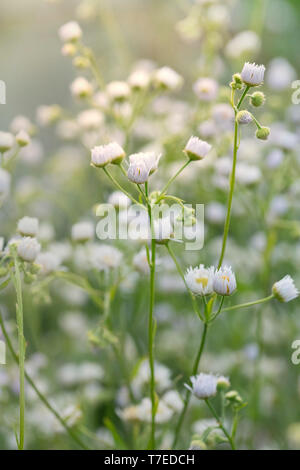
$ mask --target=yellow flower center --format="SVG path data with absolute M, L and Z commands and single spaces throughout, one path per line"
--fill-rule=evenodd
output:
M 203 287 L 206 287 L 208 283 L 208 278 L 204 277 L 199 277 L 201 278 L 196 278 L 196 282 L 199 284 L 202 284 Z

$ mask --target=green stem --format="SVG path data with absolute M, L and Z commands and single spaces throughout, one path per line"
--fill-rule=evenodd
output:
M 164 187 L 161 192 L 161 194 L 165 194 L 165 193 L 171 184 L 179 175 L 189 164 L 191 160 L 188 160 L 175 174 L 173 177 L 171 177 Z
M 12 279 L 16 292 L 17 299 L 16 308 L 16 316 L 18 332 L 18 343 L 19 357 L 18 361 L 19 367 L 19 385 L 20 389 L 19 394 L 19 441 L 17 442 L 19 451 L 24 449 L 25 423 L 25 377 L 24 373 L 25 355 L 25 343 L 23 327 L 23 310 L 22 287 L 19 264 L 19 262 L 16 256 L 14 256 L 14 273 L 11 273 Z
M 218 423 L 220 428 L 223 432 L 224 434 L 227 438 L 229 442 L 232 449 L 232 450 L 236 450 L 235 444 L 234 441 L 224 426 L 217 413 L 213 406 L 207 398 L 206 400 L 204 400 L 211 412 L 216 419 Z
M 172 259 L 173 260 L 178 272 L 181 277 L 190 296 L 192 302 L 193 308 L 198 317 L 203 321 L 204 321 L 204 319 L 201 313 L 196 299 L 194 295 L 188 286 L 186 282 L 184 274 L 180 266 L 172 248 L 171 247 L 169 243 L 167 243 L 166 246 L 169 253 Z
M 136 204 L 141 205 L 134 197 L 123 188 L 111 174 L 107 168 L 103 166 L 103 170 L 108 177 L 116 187 L 128 197 L 132 202 Z
M 243 308 L 245 308 L 260 304 L 267 302 L 273 299 L 274 297 L 273 293 L 272 295 L 269 296 L 262 299 L 261 299 L 254 301 L 237 305 L 229 307 L 224 308 L 222 311 L 223 312 L 235 310 Z
M 222 308 L 225 298 L 225 296 L 222 296 L 222 298 L 220 302 L 219 307 L 216 313 L 214 313 L 212 317 L 209 321 L 210 323 L 214 321 L 220 314 L 222 312 Z
M 243 101 L 247 94 L 250 88 L 251 87 L 247 85 L 244 90 L 243 94 L 241 96 L 239 101 L 237 105 L 237 109 L 239 110 Z
M 172 446 L 172 449 L 175 449 L 176 446 L 179 438 L 182 425 L 187 411 L 191 396 L 191 392 L 187 389 L 182 411 L 179 417 L 177 425 L 175 431 L 175 435 Z M 206 341 L 208 326 L 205 322 L 199 349 L 193 366 L 192 372 L 192 376 L 196 375 L 197 373 L 200 362 Z
M 150 219 L 151 233 L 151 252 L 150 273 L 150 299 L 149 306 L 148 329 L 148 352 L 149 356 L 150 378 L 150 387 L 151 409 L 151 432 L 149 446 L 150 450 L 155 449 L 155 420 L 156 408 L 155 385 L 155 378 L 154 355 L 154 323 L 153 318 L 155 298 L 155 274 L 156 252 L 156 245 L 154 236 L 153 221 L 151 205 L 150 205 L 148 197 L 148 185 L 146 182 L 145 187 L 145 194 L 147 199 L 149 219 Z
M 238 129 L 239 127 L 237 119 L 235 119 L 234 136 L 234 143 L 233 156 L 232 169 L 230 179 L 230 186 L 228 200 L 227 208 L 227 212 L 224 226 L 223 239 L 221 253 L 218 264 L 218 270 L 222 265 L 225 254 L 226 247 L 229 229 L 230 225 L 231 211 L 234 191 L 235 183 L 235 178 L 237 158 L 238 146 Z M 241 97 L 235 110 L 236 115 L 245 97 L 248 92 L 250 87 L 246 86 L 244 91 Z
M 83 449 L 87 450 L 88 448 L 77 436 L 73 430 L 68 426 L 64 420 L 52 406 L 45 397 L 42 393 L 37 387 L 31 378 L 24 369 L 24 373 L 26 380 L 32 388 L 36 393 L 39 398 L 48 409 L 57 419 L 64 428 L 71 438 Z M 0 313 L 0 325 L 8 348 L 14 360 L 18 365 L 19 361 L 19 358 L 12 345 L 12 343 L 9 337 L 3 321 L 2 315 Z

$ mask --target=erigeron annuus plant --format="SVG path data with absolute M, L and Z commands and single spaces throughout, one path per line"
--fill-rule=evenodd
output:
M 186 158 L 178 170 L 159 189 L 151 187 L 163 173 L 160 168 L 164 161 L 164 152 L 147 149 L 134 148 L 132 135 L 135 123 L 155 97 L 166 92 L 177 91 L 182 86 L 183 78 L 168 66 L 149 71 L 143 68 L 133 71 L 127 81 L 115 80 L 107 84 L 98 66 L 93 52 L 82 43 L 82 31 L 77 23 L 71 22 L 59 29 L 63 44 L 62 54 L 72 57 L 74 67 L 92 74 L 93 79 L 79 77 L 72 82 L 71 91 L 75 99 L 91 108 L 81 112 L 74 121 L 69 120 L 60 130 L 66 137 L 90 132 L 106 126 L 116 127 L 122 134 L 116 134 L 116 140 L 107 139 L 108 130 L 95 138 L 91 147 L 91 165 L 99 175 L 104 175 L 116 190 L 107 201 L 119 210 L 126 210 L 131 203 L 136 204 L 145 216 L 146 235 L 143 248 L 134 255 L 133 264 L 143 275 L 149 275 L 148 354 L 149 396 L 119 412 L 122 418 L 135 423 L 139 420 L 151 424 L 146 447 L 156 449 L 158 441 L 158 426 L 170 419 L 172 406 L 180 413 L 174 435 L 172 448 L 176 448 L 192 394 L 202 401 L 215 419 L 215 428 L 222 432 L 218 442 L 228 442 L 232 449 L 236 448 L 236 436 L 239 413 L 246 404 L 236 390 L 230 390 L 229 378 L 205 373 L 199 370 L 209 331 L 215 321 L 223 313 L 249 307 L 276 299 L 285 303 L 299 296 L 292 277 L 287 276 L 274 284 L 271 294 L 265 298 L 240 304 L 226 306 L 227 298 L 233 296 L 238 286 L 239 276 L 230 266 L 224 265 L 234 192 L 239 143 L 239 133 L 243 125 L 255 124 L 257 128 L 256 137 L 262 141 L 268 138 L 270 130 L 262 125 L 245 104 L 247 99 L 254 109 L 264 104 L 266 96 L 260 91 L 251 92 L 263 83 L 264 67 L 246 63 L 241 74 L 234 74 L 231 86 L 231 106 L 234 117 L 233 155 L 226 216 L 220 257 L 216 266 L 201 265 L 183 270 L 173 250 L 173 226 L 167 218 L 155 218 L 160 208 L 167 203 L 176 202 L 182 211 L 180 217 L 191 225 L 195 224 L 194 213 L 181 198 L 169 192 L 170 187 L 187 167 L 205 159 L 213 147 L 210 143 L 192 135 L 182 149 Z M 38 233 L 37 220 L 25 216 L 18 222 L 18 232 L 24 238 L 12 244 L 0 263 L 7 276 L 2 286 L 12 281 L 17 295 L 17 316 L 19 343 L 19 354 L 15 354 L 1 318 L 1 325 L 9 346 L 20 370 L 20 426 L 19 449 L 24 447 L 25 394 L 24 385 L 25 378 L 80 448 L 87 447 L 50 404 L 25 371 L 25 343 L 23 331 L 22 277 L 32 283 L 32 290 L 35 294 L 56 279 L 65 280 L 79 286 L 88 294 L 100 312 L 99 324 L 87 334 L 91 344 L 100 347 L 109 343 L 119 360 L 118 340 L 111 328 L 110 321 L 113 313 L 112 304 L 118 288 L 125 275 L 122 270 L 127 261 L 118 249 L 110 245 L 94 245 L 94 226 L 88 221 L 79 221 L 70 228 L 70 238 L 79 260 L 77 268 L 81 274 L 75 273 L 76 267 L 60 269 L 60 260 L 48 251 L 38 254 L 39 245 L 35 238 Z M 159 250 L 168 252 L 183 281 L 194 311 L 201 324 L 202 333 L 189 378 L 185 376 L 186 388 L 183 408 L 178 396 L 179 405 L 174 407 L 175 397 L 158 392 L 159 359 L 155 353 L 155 337 L 160 325 L 155 318 L 157 255 Z M 13 145 L 13 139 L 3 134 L 0 138 L 1 150 L 4 154 L 4 169 L 0 171 L 0 199 L 8 194 L 10 178 L 5 165 L 15 160 L 15 155 L 7 155 Z M 215 78 L 201 78 L 194 83 L 194 92 L 201 103 L 211 103 L 217 98 L 219 86 Z M 64 111 L 56 105 L 39 109 L 39 122 L 44 125 L 55 123 L 65 124 Z M 221 103 L 216 113 L 219 120 L 229 122 L 232 116 L 226 104 Z M 28 144 L 28 135 L 21 131 L 16 134 L 15 141 L 21 147 Z M 209 428 L 203 436 L 196 437 L 197 446 L 205 449 L 205 441 L 212 432 Z M 132 387 L 131 378 L 125 377 L 130 400 L 136 400 Z M 231 429 L 224 413 L 228 408 L 233 416 Z M 217 409 L 212 401 L 216 395 L 220 400 L 222 410 Z

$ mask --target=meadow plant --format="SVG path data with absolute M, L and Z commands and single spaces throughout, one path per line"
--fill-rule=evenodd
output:
M 256 32 L 244 31 L 231 38 L 228 27 L 230 11 L 227 2 L 195 2 L 185 18 L 175 26 L 184 41 L 196 41 L 200 32 L 204 45 L 203 62 L 200 76 L 185 88 L 194 95 L 194 104 L 175 98 L 184 85 L 184 77 L 168 65 L 160 66 L 149 60 L 138 61 L 128 72 L 128 79 L 117 77 L 109 81 L 94 52 L 85 43 L 84 29 L 74 20 L 59 28 L 63 55 L 71 59 L 79 74 L 70 84 L 70 93 L 81 111 L 75 116 L 58 105 L 40 106 L 37 112 L 37 125 L 21 115 L 11 123 L 11 132 L 0 132 L 0 210 L 13 207 L 20 193 L 30 202 L 11 212 L 17 215 L 6 243 L 1 237 L 0 254 L 1 293 L 10 299 L 14 290 L 17 331 L 13 327 L 10 300 L 0 316 L 0 325 L 7 347 L 19 370 L 19 431 L 15 433 L 18 449 L 27 448 L 25 429 L 31 434 L 30 428 L 39 409 L 33 402 L 27 384 L 60 427 L 78 448 L 175 449 L 190 444 L 190 449 L 204 449 L 225 446 L 235 450 L 241 444 L 237 427 L 249 400 L 253 400 L 253 413 L 258 410 L 261 389 L 263 336 L 262 315 L 258 316 L 255 397 L 251 397 L 244 385 L 238 393 L 233 367 L 217 356 L 218 374 L 209 371 L 210 352 L 205 363 L 206 344 L 213 339 L 218 323 L 229 321 L 230 312 L 248 310 L 250 323 L 256 306 L 293 301 L 299 294 L 291 275 L 271 281 L 271 257 L 281 257 L 275 248 L 279 230 L 290 230 L 290 236 L 300 234 L 298 221 L 283 217 L 287 211 L 284 200 L 275 199 L 286 186 L 279 173 L 273 180 L 268 173 L 277 171 L 287 154 L 294 152 L 293 133 L 284 128 L 263 125 L 256 113 L 269 102 L 264 93 L 265 66 L 247 62 L 233 74 L 229 86 L 223 87 L 213 64 L 223 48 L 219 37 L 226 36 L 225 53 L 228 61 L 253 54 L 261 45 Z M 55 376 L 71 403 L 50 399 L 37 371 L 44 366 L 32 364 L 32 345 L 27 345 L 24 335 L 28 321 L 31 341 L 35 336 L 31 316 L 29 297 L 47 309 L 52 297 L 60 296 L 61 302 L 94 312 L 84 316 L 72 311 L 57 320 L 64 334 L 75 342 L 73 364 L 65 364 Z M 43 213 L 35 203 L 42 188 L 25 180 L 17 187 L 19 162 L 43 161 L 43 156 L 35 137 L 41 128 L 54 129 L 64 145 L 44 168 L 51 176 L 48 190 L 65 216 L 69 239 L 55 238 L 53 226 L 41 223 L 51 217 L 51 207 Z M 232 220 L 239 212 L 234 205 L 236 186 L 240 205 L 240 217 L 256 208 L 256 231 L 251 250 L 237 263 L 240 254 L 232 255 L 238 248 L 230 237 Z M 178 255 L 179 250 L 204 230 L 197 218 L 196 204 L 201 203 L 201 187 L 206 188 L 206 216 L 211 226 L 208 247 Z M 99 398 L 105 403 L 100 429 L 95 433 L 84 424 L 85 401 L 96 408 Z M 189 329 L 186 312 L 173 320 L 170 292 L 185 299 L 181 310 L 193 310 L 201 335 L 194 322 Z M 269 146 L 263 176 L 255 155 L 263 154 L 262 145 Z M 194 423 L 189 413 L 190 404 L 197 419 L 208 414 L 209 419 Z M 263 185 L 264 204 L 257 202 L 259 184 Z M 48 416 L 50 431 L 42 430 L 49 440 L 55 427 Z M 112 225 L 124 228 L 126 236 L 120 238 Z M 256 275 L 260 288 L 249 288 Z M 64 200 L 64 190 L 71 193 L 70 203 Z M 68 209 L 75 209 L 76 217 L 67 217 Z M 245 237 L 245 220 L 240 228 L 241 238 Z M 290 185 L 288 194 L 297 193 L 297 187 Z M 88 197 L 88 210 L 82 202 L 83 197 Z M 265 112 L 261 119 L 273 123 Z M 81 393 L 81 407 L 74 405 Z M 95 231 L 95 215 L 101 220 Z M 111 211 L 112 217 L 105 219 L 105 211 Z M 99 225 L 107 229 L 105 239 Z M 211 188 L 221 196 L 214 199 Z M 72 179 L 80 181 L 80 186 L 73 185 Z M 172 362 L 168 348 L 175 353 Z M 25 427 L 27 401 L 29 412 Z M 120 45 L 117 32 L 113 39 Z M 81 354 L 85 362 L 76 362 Z M 30 352 L 27 367 L 27 347 Z M 82 345 L 83 335 L 88 341 Z

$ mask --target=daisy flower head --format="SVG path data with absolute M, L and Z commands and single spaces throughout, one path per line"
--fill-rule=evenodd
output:
M 17 244 L 17 252 L 20 258 L 24 261 L 30 262 L 34 262 L 38 255 L 40 251 L 40 245 L 36 239 L 36 238 L 29 237 L 25 237 L 18 241 Z
M 192 392 L 197 398 L 202 399 L 207 399 L 216 395 L 217 393 L 218 377 L 212 374 L 199 373 L 199 375 L 190 377 L 191 382 L 191 386 L 185 384 L 186 388 Z
M 261 85 L 264 79 L 265 67 L 264 65 L 257 65 L 254 63 L 252 64 L 248 62 L 246 62 L 242 70 L 241 75 L 243 82 L 247 85 L 252 87 Z
M 298 297 L 299 293 L 298 289 L 296 287 L 293 280 L 290 275 L 286 275 L 284 278 L 279 281 L 278 281 L 273 285 L 272 290 L 274 296 L 281 302 L 288 302 Z
M 125 156 L 125 152 L 119 144 L 115 142 L 111 142 L 111 143 L 104 145 L 94 147 L 91 151 L 91 165 L 97 167 L 103 167 L 110 163 L 117 164 L 121 163 Z
M 82 31 L 79 25 L 76 21 L 71 21 L 59 27 L 59 36 L 62 42 L 74 42 L 78 40 L 82 37 Z
M 203 296 L 213 293 L 213 286 L 214 274 L 215 270 L 213 266 L 206 269 L 202 263 L 199 267 L 194 268 L 190 267 L 187 271 L 185 275 L 185 281 L 188 287 L 192 292 L 193 294 Z
M 188 157 L 191 160 L 202 160 L 208 153 L 211 150 L 212 146 L 205 141 L 199 139 L 198 137 L 192 136 L 187 143 L 185 147 L 184 152 Z
M 129 180 L 135 183 L 140 184 L 145 183 L 153 172 L 157 170 L 159 162 L 161 155 L 157 155 L 153 152 L 141 152 L 134 154 L 130 155 L 129 160 L 129 166 L 127 174 Z
M 214 79 L 210 78 L 199 78 L 195 83 L 193 87 L 194 92 L 198 98 L 202 101 L 208 102 L 212 101 L 216 99 L 218 95 L 219 88 L 218 84 Z
M 20 219 L 18 223 L 17 230 L 22 236 L 36 237 L 38 233 L 39 227 L 39 222 L 37 218 L 33 218 L 25 216 L 21 219 Z
M 231 268 L 232 267 L 223 266 L 225 267 L 221 268 L 215 272 L 213 283 L 213 290 L 218 294 L 224 296 L 228 296 L 232 294 L 236 289 L 237 286 L 236 281 L 235 275 Z

